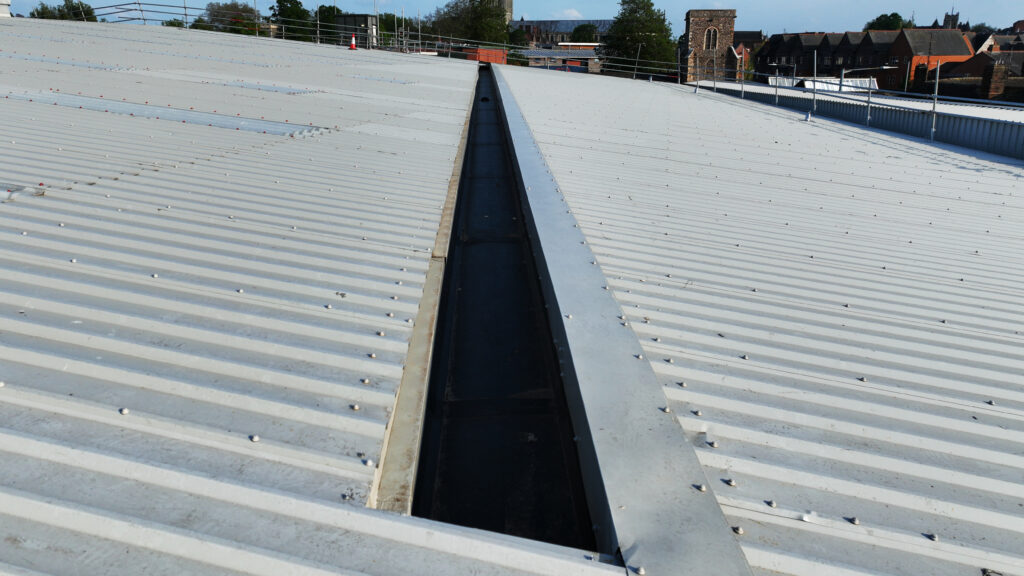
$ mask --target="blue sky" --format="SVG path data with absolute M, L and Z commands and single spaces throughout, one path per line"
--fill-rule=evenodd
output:
M 738 10 L 737 29 L 750 30 L 760 29 L 769 34 L 783 32 L 860 30 L 867 21 L 882 13 L 898 12 L 905 17 L 915 14 L 918 24 L 929 24 L 954 6 L 959 10 L 962 18 L 974 23 L 985 22 L 996 27 L 1004 27 L 1024 18 L 1024 3 L 1020 0 L 972 0 L 953 4 L 946 0 L 863 0 L 849 1 L 821 0 L 751 0 L 719 1 L 655 0 L 655 6 L 667 12 L 675 35 L 681 35 L 685 28 L 685 12 L 690 9 L 717 8 L 734 8 Z M 566 18 L 609 19 L 616 15 L 619 5 L 617 0 L 515 0 L 515 18 L 540 19 Z M 377 0 L 379 10 L 400 12 L 403 6 L 407 16 L 415 16 L 418 9 L 424 14 L 430 13 L 446 0 Z M 373 0 L 337 0 L 337 7 L 349 12 L 373 12 Z M 12 11 L 26 14 L 40 0 L 13 0 Z M 331 4 L 336 0 L 302 0 L 307 7 L 315 7 L 318 3 Z M 261 11 L 266 12 L 273 0 L 256 0 Z M 94 6 L 116 3 L 117 0 L 91 0 Z M 206 0 L 187 0 L 190 6 L 204 6 Z M 61 0 L 46 0 L 52 4 Z

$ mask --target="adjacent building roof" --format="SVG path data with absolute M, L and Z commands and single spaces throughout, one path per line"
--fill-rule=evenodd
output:
M 969 56 L 973 54 L 971 44 L 965 40 L 963 33 L 958 30 L 905 29 L 900 32 L 905 38 L 913 54 L 923 56 Z
M 429 274 L 477 76 L 477 64 L 174 28 L 17 19 L 0 22 L 2 197 L 0 227 L 0 572 L 16 574 L 259 574 L 620 573 L 576 551 L 367 509 L 378 480 L 399 386 L 423 364 L 409 340 L 432 325 L 417 319 L 424 292 L 438 290 Z
M 711 93 L 590 76 L 564 77 L 511 67 L 501 68 L 555 181 L 551 204 L 564 205 L 582 236 L 667 399 L 667 410 L 685 431 L 685 444 L 694 450 L 755 574 L 1014 574 L 1023 572 L 1024 446 L 1024 293 L 1018 272 L 1024 268 L 1024 164 L 827 121 L 805 122 L 802 115 Z M 560 312 L 595 331 L 606 321 L 573 300 L 558 303 Z M 699 488 L 686 477 L 674 485 L 681 498 Z M 573 100 L 551 99 L 551 93 L 574 93 Z M 621 382 L 622 398 L 631 394 L 632 382 Z M 648 447 L 633 443 L 631 450 L 643 456 Z M 622 364 L 637 359 L 623 348 Z

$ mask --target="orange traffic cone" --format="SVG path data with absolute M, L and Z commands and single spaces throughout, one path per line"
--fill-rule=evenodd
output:
M 356 42 L 356 38 L 355 34 L 352 34 L 351 41 L 349 49 L 352 50 L 357 50 Z

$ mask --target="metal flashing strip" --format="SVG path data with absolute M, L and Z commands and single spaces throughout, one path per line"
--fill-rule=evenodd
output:
M 407 515 L 411 514 L 422 439 L 436 327 L 447 258 L 469 132 L 470 123 L 476 92 L 475 85 L 470 94 L 461 137 L 425 281 L 421 300 L 410 339 L 406 362 L 382 448 L 381 464 L 368 500 L 368 506 Z
M 493 67 L 530 233 L 549 309 L 548 315 L 562 364 L 569 403 L 580 444 L 580 457 L 600 551 L 620 552 L 627 567 L 635 573 L 676 574 L 681 566 L 692 567 L 689 574 L 750 575 L 750 568 L 712 493 L 695 489 L 679 491 L 679 485 L 708 486 L 707 476 L 668 405 L 664 392 L 620 306 L 607 289 L 607 281 L 565 201 L 504 78 L 501 67 Z

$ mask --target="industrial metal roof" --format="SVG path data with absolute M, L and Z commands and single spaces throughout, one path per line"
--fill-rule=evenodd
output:
M 19 20 L 0 21 L 0 126 L 0 184 L 0 511 L 0 573 L 255 574 L 622 573 L 578 551 L 366 509 L 374 491 L 399 387 L 419 366 L 408 342 L 431 325 L 416 322 L 430 279 L 432 257 L 443 217 L 477 75 L 476 64 L 170 28 Z
M 588 310 L 594 281 L 587 275 L 552 279 L 575 362 L 601 353 L 626 363 L 644 358 L 661 383 L 664 398 L 652 398 L 633 381 L 580 380 L 581 394 L 600 386 L 606 397 L 594 419 L 641 394 L 648 411 L 631 413 L 634 428 L 656 427 L 655 409 L 670 413 L 685 432 L 684 448 L 693 450 L 735 535 L 718 532 L 715 524 L 694 523 L 674 537 L 684 542 L 694 530 L 712 531 L 720 541 L 736 536 L 755 574 L 910 574 L 963 575 L 1024 573 L 1024 297 L 1020 271 L 1024 269 L 1024 166 L 1021 162 L 829 122 L 804 122 L 801 114 L 714 94 L 672 90 L 662 85 L 504 67 L 500 71 L 554 180 L 550 188 L 531 191 L 531 210 L 562 205 L 571 225 L 541 241 L 544 252 L 569 263 L 592 258 L 621 311 L 621 319 Z M 653 476 L 664 448 L 631 439 L 628 450 L 636 474 Z M 689 513 L 683 505 L 698 488 L 691 473 L 682 473 L 673 486 L 680 503 L 658 511 L 662 519 Z M 599 340 L 630 326 L 634 344 L 608 350 Z M 633 490 L 654 490 L 630 477 L 609 479 Z M 570 241 L 577 225 L 583 241 Z M 573 93 L 571 101 L 550 96 Z

